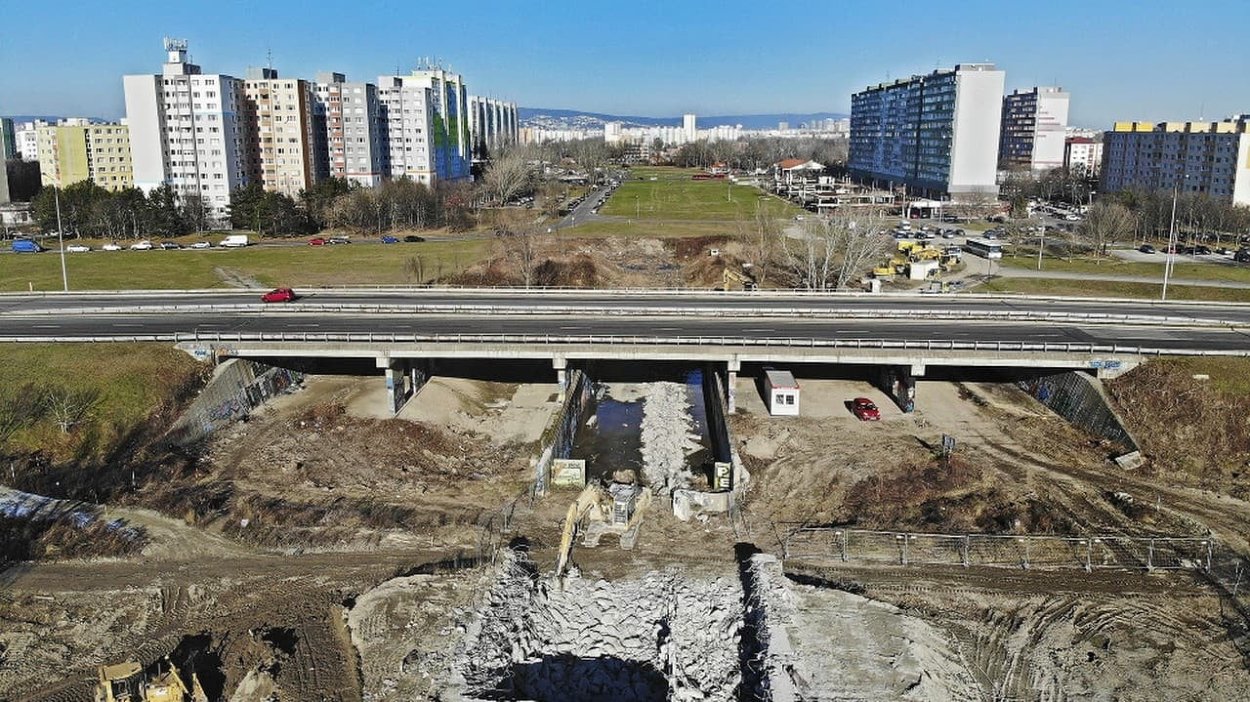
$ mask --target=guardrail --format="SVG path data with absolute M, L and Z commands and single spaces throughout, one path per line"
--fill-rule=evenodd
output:
M 844 339 L 786 338 L 678 337 L 615 335 L 423 334 L 299 332 L 293 333 L 255 333 L 195 331 L 144 335 L 129 334 L 73 336 L 0 336 L 0 342 L 51 343 L 80 342 L 99 342 L 334 343 L 375 344 L 453 344 L 458 345 L 503 344 L 551 347 L 570 346 L 661 346 L 723 348 L 800 348 L 932 351 L 973 351 L 1001 353 L 1039 353 L 1142 356 L 1250 356 L 1250 349 L 1165 348 L 1077 343 L 1039 343 L 1004 341 L 894 340 L 864 338 Z
M 0 312 L 0 317 L 25 317 L 46 315 L 141 314 L 237 313 L 244 314 L 403 314 L 518 315 L 533 316 L 566 315 L 615 317 L 638 316 L 661 317 L 728 317 L 842 319 L 933 319 L 971 321 L 1068 322 L 1148 326 L 1227 327 L 1241 324 L 1233 320 L 1204 319 L 1181 316 L 1026 310 L 884 309 L 765 307 L 718 307 L 706 306 L 684 307 L 555 305 L 529 306 L 523 305 L 423 304 L 302 303 L 278 308 L 261 304 L 183 304 L 62 308 L 34 312 L 18 310 Z

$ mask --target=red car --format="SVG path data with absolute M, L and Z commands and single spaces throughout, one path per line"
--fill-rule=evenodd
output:
M 880 413 L 878 408 L 869 398 L 860 397 L 854 399 L 851 404 L 851 410 L 854 415 L 862 421 L 880 421 Z
M 262 295 L 261 300 L 266 303 L 283 302 L 288 302 L 296 300 L 296 295 L 292 289 L 283 287 L 275 289 Z
M 326 239 L 319 237 L 309 240 L 309 245 L 314 246 L 323 246 L 327 244 Z

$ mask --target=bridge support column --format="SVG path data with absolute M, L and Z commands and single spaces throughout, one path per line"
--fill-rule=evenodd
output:
M 726 403 L 727 411 L 730 415 L 736 411 L 736 394 L 735 389 L 737 377 L 741 366 L 739 359 L 733 359 L 727 362 L 726 387 Z
M 387 407 L 392 415 L 397 415 L 412 393 L 408 383 L 406 376 L 409 361 L 402 359 L 392 359 L 388 357 L 377 358 L 377 366 L 383 369 L 387 394 Z
M 553 360 L 553 367 L 556 371 L 557 375 L 557 382 L 559 389 L 559 400 L 564 401 L 568 385 L 567 364 L 567 359 L 558 355 Z
M 917 366 L 913 365 L 909 366 L 886 366 L 881 369 L 879 387 L 891 397 L 904 412 L 909 413 L 914 410 L 915 396 L 915 382 L 912 371 Z M 924 366 L 919 364 L 922 371 Z
M 917 377 L 921 377 L 925 376 L 926 366 L 922 360 L 921 362 L 915 362 L 911 364 L 910 372 L 911 376 Z

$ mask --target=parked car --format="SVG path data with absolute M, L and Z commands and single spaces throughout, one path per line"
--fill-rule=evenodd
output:
M 309 240 L 309 245 L 314 246 L 323 246 L 327 244 L 327 240 L 325 238 L 317 237 Z
M 1151 245 L 1147 244 L 1143 244 L 1138 248 L 1139 252 L 1146 254 L 1153 254 L 1157 253 L 1156 249 Z
M 16 253 L 39 253 L 46 249 L 31 239 L 15 239 L 11 246 L 11 250 Z
M 109 243 L 102 246 L 102 251 L 121 251 L 122 247 L 115 243 Z
M 325 242 L 332 245 L 339 244 L 349 244 L 352 242 L 350 240 L 344 237 L 331 237 Z
M 1242 248 L 1235 253 L 1233 257 L 1235 262 L 1242 263 L 1250 263 L 1250 249 Z
M 130 250 L 141 251 L 151 250 L 154 248 L 151 242 L 146 240 L 142 240 L 131 245 L 129 247 Z
M 869 398 L 860 397 L 852 400 L 851 407 L 851 411 L 856 417 L 862 421 L 880 421 L 880 412 L 877 406 Z
M 183 248 L 179 243 L 170 241 L 160 242 L 159 248 L 163 250 L 179 250 Z
M 207 249 L 211 248 L 211 243 L 207 241 L 199 241 L 190 245 L 190 248 L 195 249 Z
M 396 237 L 391 235 L 385 235 L 381 237 L 381 243 L 386 244 L 392 244 L 399 243 L 400 240 Z
M 66 247 L 66 251 L 72 253 L 77 253 L 88 252 L 92 250 L 89 246 L 80 244 L 72 244 Z
M 416 235 L 406 235 L 403 240 L 407 243 L 420 243 L 426 241 L 426 238 Z
M 291 288 L 281 287 L 266 293 L 261 296 L 261 300 L 266 303 L 287 302 L 294 301 L 297 296 Z
M 1194 246 L 1196 255 L 1208 255 L 1212 254 L 1212 250 L 1208 246 L 1202 245 Z

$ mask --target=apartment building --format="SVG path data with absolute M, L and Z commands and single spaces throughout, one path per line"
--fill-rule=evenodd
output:
M 15 144 L 12 138 L 6 139 L 0 134 L 0 204 L 8 204 L 11 200 L 10 191 L 8 182 L 7 171 L 5 164 L 7 160 L 14 157 Z M 0 120 L 0 132 L 4 129 L 6 123 L 10 138 L 12 135 L 12 120 L 5 120 Z
M 146 193 L 162 185 L 171 185 L 183 197 L 199 196 L 206 205 L 215 224 L 222 224 L 228 216 L 231 193 L 248 182 L 244 143 L 243 104 L 243 81 L 228 75 L 202 73 L 201 67 L 188 61 L 188 46 L 185 40 L 165 39 L 166 60 L 159 74 L 129 75 L 123 77 L 127 120 L 129 126 L 135 185 Z
M 63 120 L 61 124 L 41 126 L 37 130 L 37 159 L 40 165 L 42 185 L 63 188 L 88 179 L 107 190 L 118 191 L 134 187 L 129 128 L 124 124 L 94 124 L 86 120 Z
M 312 186 L 319 178 L 314 166 L 326 135 L 314 129 L 313 86 L 306 80 L 280 77 L 274 68 L 253 68 L 248 70 L 243 86 L 242 102 L 244 157 L 249 183 L 259 184 L 267 191 L 278 192 L 293 198 Z
M 431 185 L 438 181 L 455 181 L 470 178 L 471 146 L 466 85 L 460 75 L 439 68 L 415 69 L 410 76 L 380 76 L 377 82 L 385 132 L 391 178 L 407 177 Z
M 852 176 L 861 182 L 892 186 L 903 185 L 920 196 L 954 199 L 997 196 L 998 188 L 996 181 L 1005 74 L 990 63 L 975 63 L 873 86 L 853 95 L 849 152 L 849 166 Z
M 469 124 L 473 154 L 478 157 L 488 155 L 491 150 L 507 145 L 517 143 L 519 136 L 516 104 L 491 98 L 476 96 L 469 96 Z
M 1116 122 L 1112 130 L 1104 133 L 1101 191 L 1112 192 L 1129 189 L 1166 190 L 1178 189 L 1181 193 L 1201 193 L 1239 205 L 1250 205 L 1250 114 L 1242 114 L 1217 122 L 1165 122 L 1156 124 L 1140 122 Z
M 14 121 L 11 118 L 0 117 L 0 160 L 8 160 L 20 158 L 17 149 Z
M 14 137 L 16 154 L 23 160 L 33 162 L 38 160 L 37 131 L 39 127 L 46 126 L 51 123 L 41 120 L 36 120 L 31 122 L 25 122 L 15 125 Z
M 382 111 L 376 84 L 361 82 L 347 82 L 344 73 L 318 73 L 313 88 L 315 129 L 321 133 L 324 147 L 318 150 L 315 167 L 320 177 L 330 177 L 342 179 L 367 187 L 379 186 L 388 174 L 386 144 L 383 132 Z
M 1064 166 L 1068 173 L 1079 176 L 1090 177 L 1098 175 L 1101 169 L 1103 153 L 1103 143 L 1091 137 L 1077 136 L 1067 138 L 1065 143 Z
M 1000 167 L 1013 170 L 1026 170 L 1038 173 L 1064 166 L 1065 138 L 1069 108 L 1070 95 L 1059 87 L 1035 87 L 1025 91 L 1016 90 L 1003 98 L 999 155 Z

